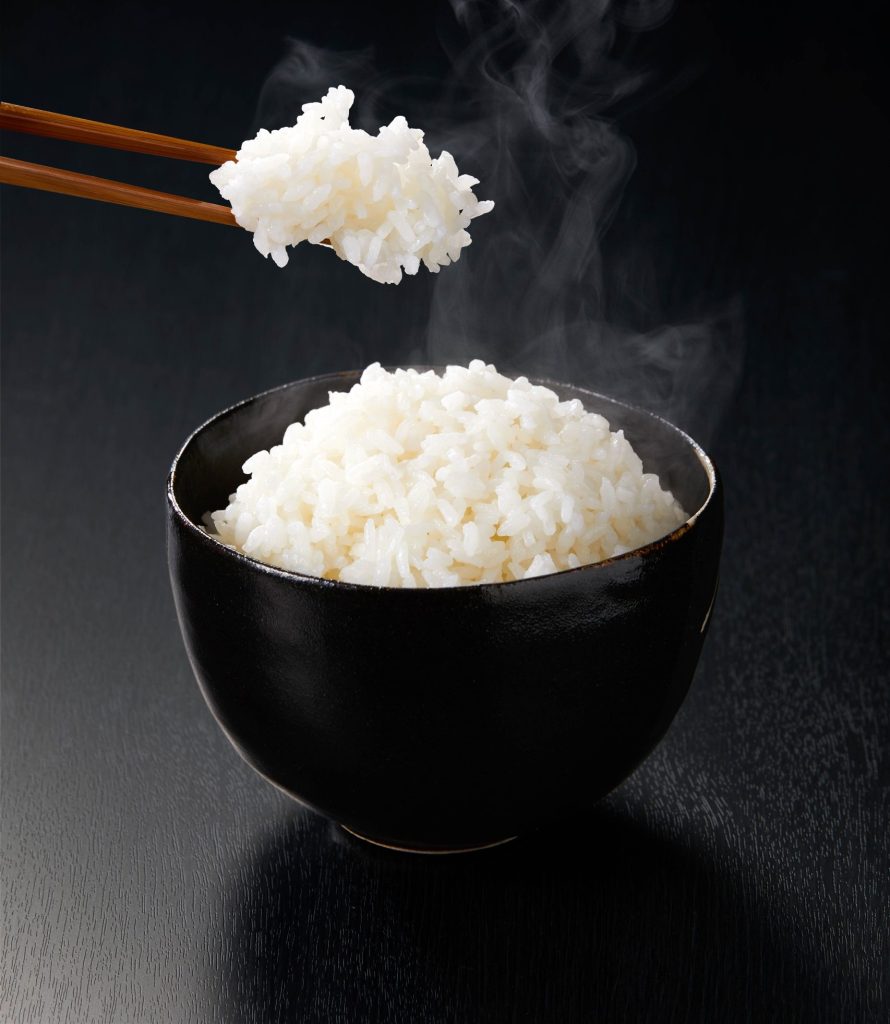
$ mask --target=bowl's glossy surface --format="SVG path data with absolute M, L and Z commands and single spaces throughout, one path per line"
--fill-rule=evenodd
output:
M 251 453 L 279 442 L 287 425 L 327 400 L 328 390 L 347 390 L 359 376 L 351 372 L 300 381 L 250 399 L 214 417 L 189 439 L 174 463 L 168 483 L 168 550 L 172 585 L 185 644 L 204 696 L 227 735 L 249 763 L 281 788 L 363 836 L 389 844 L 421 849 L 457 849 L 492 843 L 586 808 L 626 778 L 662 737 L 687 692 L 700 652 L 716 587 L 723 521 L 720 481 L 709 459 L 683 432 L 655 416 L 581 389 L 545 382 L 565 398 L 577 398 L 625 432 L 645 463 L 693 514 L 676 532 L 646 548 L 594 565 L 518 582 L 454 588 L 408 590 L 343 584 L 276 570 L 228 549 L 199 528 L 204 513 L 222 507 L 243 476 L 240 466 Z

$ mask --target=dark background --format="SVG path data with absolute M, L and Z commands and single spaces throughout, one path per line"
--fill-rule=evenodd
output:
M 23 190 L 2 190 L 3 470 L 3 1019 L 18 1022 L 378 1021 L 883 1021 L 888 1008 L 888 586 L 886 357 L 887 115 L 878 102 L 883 44 L 875 22 L 878 5 L 680 4 L 672 20 L 640 41 L 637 53 L 663 76 L 619 121 L 639 160 L 605 249 L 646 256 L 665 318 L 732 304 L 742 322 L 746 356 L 734 397 L 709 441 L 727 486 L 727 528 L 720 597 L 695 684 L 669 735 L 643 768 L 585 818 L 484 854 L 417 860 L 363 848 L 253 775 L 231 749 L 202 702 L 179 639 L 164 561 L 163 488 L 169 461 L 189 431 L 221 407 L 264 388 L 316 372 L 407 359 L 417 349 L 416 322 L 400 316 L 400 303 L 429 294 L 425 277 L 384 289 L 327 254 L 302 247 L 281 274 L 237 231 Z M 436 36 L 449 17 L 441 4 L 176 4 L 7 4 L 3 37 L 3 99 L 233 147 L 252 130 L 260 89 L 290 34 L 341 47 L 373 46 L 379 67 L 439 74 L 445 65 Z M 5 153 L 210 199 L 206 168 L 7 135 Z

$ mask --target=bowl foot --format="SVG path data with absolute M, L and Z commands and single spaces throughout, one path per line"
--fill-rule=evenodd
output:
M 366 843 L 379 847 L 400 852 L 431 855 L 453 854 L 474 852 L 499 846 L 508 843 L 517 838 L 513 836 L 472 846 L 416 846 L 390 843 L 367 836 L 341 824 L 340 826 L 344 831 Z

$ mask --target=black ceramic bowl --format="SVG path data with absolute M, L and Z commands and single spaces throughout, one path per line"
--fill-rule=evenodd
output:
M 298 381 L 250 399 L 215 416 L 189 438 L 173 463 L 167 487 L 169 567 L 182 634 L 199 684 L 222 729 L 250 765 L 285 791 L 365 838 L 397 847 L 429 851 L 473 848 L 491 844 L 585 809 L 627 777 L 663 736 L 686 694 L 702 647 L 716 586 L 722 537 L 722 496 L 717 474 L 706 454 L 683 432 L 653 415 L 579 388 L 545 382 L 564 398 L 577 398 L 625 432 L 649 471 L 655 471 L 692 515 L 687 522 L 659 542 L 601 563 L 518 582 L 438 589 L 379 588 L 328 581 L 271 568 L 225 547 L 200 529 L 202 515 L 225 506 L 229 495 L 244 478 L 240 466 L 250 454 L 279 442 L 287 425 L 327 400 L 329 390 L 348 390 L 360 374 L 351 372 Z

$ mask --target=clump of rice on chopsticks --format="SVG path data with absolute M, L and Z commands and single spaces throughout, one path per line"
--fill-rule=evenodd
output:
M 342 85 L 329 90 L 320 102 L 306 103 L 294 126 L 270 131 L 264 129 L 243 144 L 236 157 L 211 173 L 210 179 L 230 205 L 238 224 L 252 232 L 256 249 L 282 267 L 288 263 L 287 247 L 304 242 L 329 244 L 340 257 L 358 267 L 367 276 L 380 283 L 399 283 L 403 273 L 416 274 L 422 262 L 432 273 L 457 260 L 471 240 L 468 230 L 471 220 L 492 210 L 494 202 L 477 200 L 472 190 L 479 180 L 460 172 L 448 151 L 433 159 L 423 141 L 423 131 L 410 127 L 401 115 L 372 135 L 348 124 L 354 93 Z

